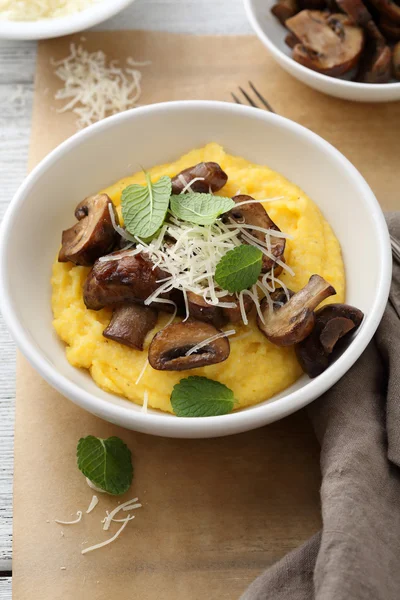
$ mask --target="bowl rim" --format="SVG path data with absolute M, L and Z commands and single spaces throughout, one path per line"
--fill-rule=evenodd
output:
M 389 293 L 392 269 L 391 246 L 386 222 L 377 200 L 368 184 L 352 163 L 327 141 L 308 129 L 284 117 L 250 107 L 217 101 L 194 101 L 165 102 L 132 109 L 107 118 L 73 135 L 48 154 L 29 174 L 18 189 L 7 210 L 0 228 L 0 308 L 6 323 L 18 347 L 35 369 L 50 385 L 72 401 L 88 411 L 114 423 L 139 431 L 174 437 L 211 437 L 246 431 L 284 417 L 300 409 L 322 394 L 341 378 L 360 356 L 375 333 L 384 311 Z M 20 323 L 13 303 L 8 274 L 8 241 L 12 234 L 12 224 L 20 207 L 29 195 L 29 191 L 54 163 L 61 159 L 66 152 L 72 151 L 84 140 L 97 135 L 119 123 L 153 113 L 160 113 L 167 118 L 171 111 L 191 111 L 195 114 L 196 110 L 232 112 L 239 118 L 249 118 L 270 121 L 305 137 L 322 151 L 327 152 L 346 170 L 359 187 L 367 209 L 373 216 L 376 224 L 381 267 L 379 272 L 374 303 L 366 320 L 352 343 L 333 365 L 318 377 L 310 381 L 304 386 L 274 401 L 255 405 L 222 416 L 191 418 L 179 418 L 167 413 L 146 413 L 116 404 L 86 391 L 57 370 L 48 360 Z
M 71 14 L 56 18 L 41 19 L 36 21 L 19 21 L 4 19 L 0 19 L 0 39 L 29 40 L 49 39 L 74 33 L 88 29 L 110 18 L 135 1 L 133 0 L 101 0 L 101 1 L 87 7 L 80 11 Z
M 320 73 L 302 65 L 286 54 L 275 45 L 261 26 L 259 21 L 256 16 L 253 6 L 253 0 L 243 0 L 245 11 L 251 25 L 259 38 L 267 47 L 274 56 L 283 62 L 288 69 L 296 69 L 301 73 L 323 83 L 329 82 L 329 84 L 340 86 L 349 90 L 387 90 L 400 89 L 400 82 L 393 82 L 381 84 L 366 83 L 360 82 L 355 82 L 333 77 Z

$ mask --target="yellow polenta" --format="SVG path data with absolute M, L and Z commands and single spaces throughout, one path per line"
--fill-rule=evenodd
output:
M 235 326 L 239 339 L 230 338 L 231 350 L 229 358 L 223 363 L 184 372 L 166 372 L 153 370 L 148 364 L 139 383 L 135 383 L 147 359 L 147 349 L 155 331 L 149 333 L 143 353 L 102 337 L 102 333 L 111 318 L 111 309 L 104 309 L 97 312 L 85 308 L 81 288 L 90 269 L 56 261 L 53 266 L 52 285 L 52 305 L 54 316 L 54 326 L 59 336 L 66 344 L 67 357 L 72 366 L 88 369 L 96 383 L 106 391 L 120 395 L 142 405 L 145 389 L 149 396 L 149 406 L 171 412 L 170 397 L 173 386 L 188 375 L 206 376 L 223 383 L 232 389 L 240 407 L 254 404 L 269 398 L 294 383 L 301 373 L 293 348 L 280 348 L 270 343 L 259 331 L 253 314 L 248 327 Z M 255 165 L 242 158 L 228 155 L 217 143 L 211 143 L 201 149 L 193 150 L 174 163 L 155 167 L 149 170 L 153 181 L 164 175 L 174 176 L 180 171 L 201 161 L 216 161 L 228 175 L 228 183 L 219 194 L 231 197 L 239 192 L 259 199 L 283 196 L 282 199 L 266 203 L 265 207 L 273 220 L 281 230 L 291 235 L 292 239 L 287 242 L 285 253 L 286 261 L 294 271 L 294 276 L 285 273 L 280 276 L 287 286 L 296 291 L 306 285 L 310 276 L 316 273 L 328 280 L 336 289 L 337 295 L 328 300 L 332 302 L 343 302 L 345 295 L 345 276 L 340 246 L 332 230 L 317 207 L 300 188 L 266 166 Z M 120 206 L 121 191 L 131 183 L 146 183 L 143 174 L 139 173 L 120 181 L 105 190 L 116 206 Z M 157 328 L 161 328 L 169 317 L 162 313 Z

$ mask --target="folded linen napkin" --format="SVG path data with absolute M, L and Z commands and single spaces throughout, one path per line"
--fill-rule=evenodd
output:
M 400 594 L 400 265 L 395 263 L 390 298 L 381 323 L 373 340 L 352 369 L 330 390 L 307 409 L 321 446 L 321 461 L 322 481 L 321 494 L 323 530 L 302 546 L 285 557 L 259 577 L 242 596 L 243 600 L 399 600 Z M 400 240 L 400 212 L 387 215 L 388 226 L 393 236 Z

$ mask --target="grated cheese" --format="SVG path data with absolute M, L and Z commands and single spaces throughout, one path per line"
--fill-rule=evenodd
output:
M 70 44 L 70 56 L 58 61 L 52 61 L 52 65 L 56 67 L 55 75 L 64 83 L 64 87 L 59 89 L 54 96 L 56 100 L 67 101 L 58 112 L 72 111 L 78 116 L 77 123 L 78 128 L 83 128 L 110 115 L 122 112 L 136 106 L 141 94 L 141 72 L 135 67 L 146 66 L 148 62 L 137 63 L 130 57 L 126 59 L 126 66 L 120 67 L 117 60 L 108 60 L 104 52 L 100 50 L 91 53 L 80 45 Z
M 57 18 L 82 11 L 100 0 L 0 0 L 0 19 L 19 21 L 34 21 L 42 19 Z
M 64 521 L 56 519 L 55 520 L 56 523 L 63 525 L 71 525 L 76 524 L 80 522 L 82 518 L 82 511 L 77 511 L 77 519 L 70 521 Z
M 186 352 L 185 356 L 189 356 L 194 353 L 196 352 L 203 347 L 216 340 L 221 338 L 231 336 L 236 334 L 236 330 L 228 330 L 230 331 L 220 332 L 210 337 L 197 344 L 190 349 Z
M 124 503 L 119 505 L 108 514 L 104 522 L 103 530 L 108 530 L 114 517 L 118 512 L 122 510 L 127 511 L 133 510 L 142 506 L 139 502 L 137 504 L 138 498 L 133 499 L 128 501 Z
M 148 409 L 148 392 L 149 391 L 145 390 L 144 395 L 143 404 L 141 409 L 143 413 L 147 413 Z
M 81 551 L 82 555 L 93 551 L 103 547 L 111 543 L 117 539 L 127 525 L 129 520 L 129 516 L 127 519 L 125 519 L 122 525 L 118 530 L 112 537 L 105 541 L 92 546 Z
M 96 506 L 97 506 L 98 502 L 99 501 L 97 496 L 95 495 L 93 495 L 92 499 L 87 510 L 86 509 L 86 514 L 88 514 L 93 511 Z
M 143 376 L 146 369 L 149 364 L 149 363 L 148 359 L 146 359 L 143 366 L 141 371 L 136 381 L 135 380 L 135 385 L 139 385 L 138 384 Z

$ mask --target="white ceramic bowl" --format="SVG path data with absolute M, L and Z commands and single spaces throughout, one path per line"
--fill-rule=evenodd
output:
M 387 227 L 381 210 L 370 188 L 358 172 L 341 153 L 314 133 L 287 119 L 252 108 L 219 102 L 185 101 L 153 105 L 128 111 L 109 118 L 78 133 L 59 146 L 40 163 L 27 178 L 12 201 L 2 224 L 0 236 L 0 290 L 1 310 L 17 345 L 38 372 L 54 387 L 81 407 L 109 421 L 138 431 L 172 437 L 214 437 L 246 431 L 279 419 L 305 406 L 332 386 L 360 356 L 376 330 L 387 300 L 391 276 L 391 253 Z M 170 161 L 193 148 L 211 141 L 219 142 L 231 153 L 240 155 L 254 162 L 268 165 L 298 184 L 320 207 L 341 242 L 347 277 L 347 301 L 363 310 L 366 316 L 354 340 L 343 354 L 318 378 L 311 380 L 304 376 L 295 384 L 271 400 L 228 415 L 208 418 L 181 418 L 151 410 L 145 415 L 139 406 L 99 389 L 86 371 L 74 368 L 67 362 L 64 345 L 57 337 L 52 327 L 50 278 L 52 262 L 59 246 L 61 232 L 69 222 L 78 201 L 130 173 L 133 165 L 140 164 L 146 167 Z
M 81 11 L 62 17 L 54 19 L 43 19 L 35 21 L 20 21 L 0 20 L 0 39 L 34 40 L 55 38 L 85 30 L 105 21 L 118 13 L 135 0 L 102 0 Z
M 400 82 L 384 84 L 371 84 L 359 83 L 331 77 L 316 72 L 303 66 L 291 58 L 291 51 L 284 41 L 287 31 L 270 12 L 271 7 L 275 4 L 277 0 L 244 0 L 245 10 L 250 23 L 258 37 L 282 68 L 299 80 L 311 87 L 319 91 L 332 96 L 348 100 L 367 102 L 386 102 L 400 100 Z

